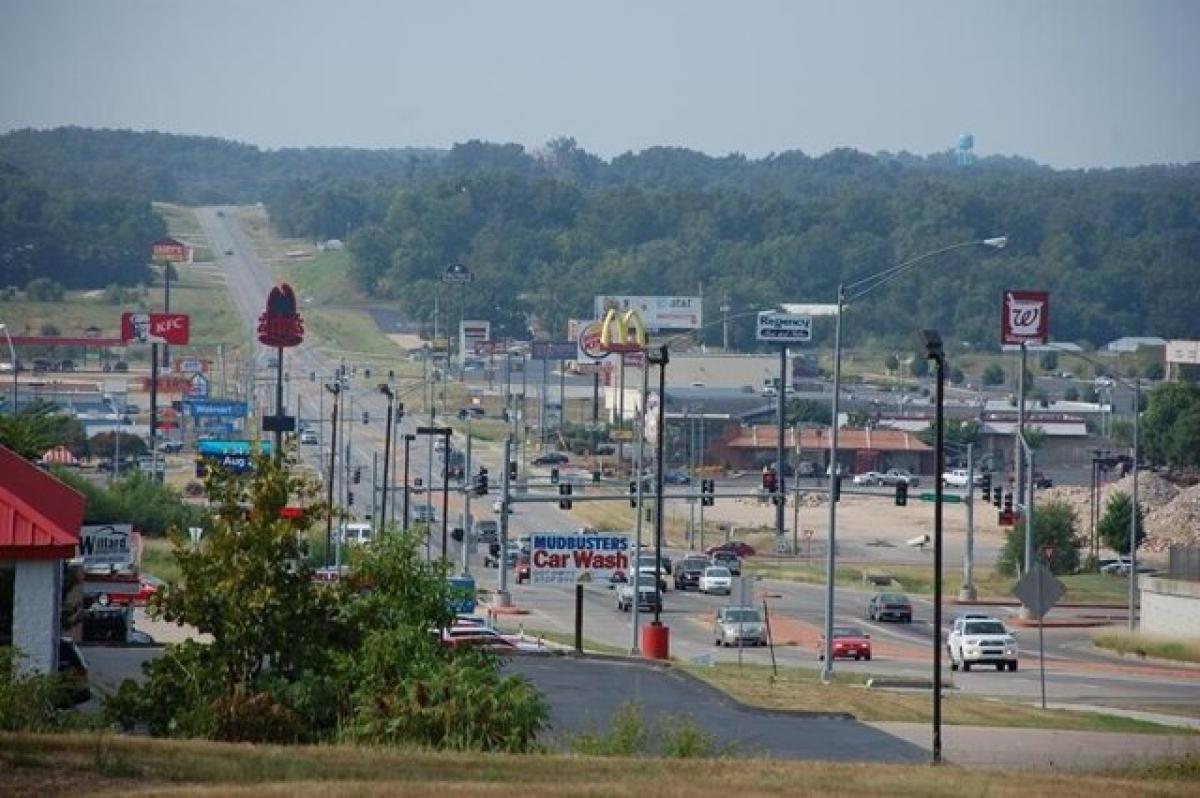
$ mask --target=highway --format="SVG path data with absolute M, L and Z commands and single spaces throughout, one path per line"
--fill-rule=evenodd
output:
M 1118 706 L 1147 705 L 1185 705 L 1200 712 L 1200 668 L 1122 661 L 1097 652 L 1089 645 L 1090 629 L 1047 629 L 1047 692 L 1049 701 Z M 932 603 L 915 597 L 913 625 L 872 623 L 863 618 L 869 591 L 837 588 L 836 623 L 856 624 L 871 634 L 876 656 L 869 662 L 837 662 L 834 669 L 926 678 L 930 672 Z M 770 611 L 779 664 L 818 667 L 816 636 L 823 621 L 824 592 L 820 586 L 780 581 L 761 581 L 752 587 L 756 603 L 767 602 Z M 274 280 L 237 221 L 233 209 L 201 208 L 196 213 L 212 250 L 218 254 L 236 304 L 246 324 L 253 330 Z M 730 598 L 667 592 L 662 620 L 670 627 L 672 654 L 683 659 L 770 662 L 766 649 L 740 651 L 714 648 L 711 629 L 714 612 Z M 981 669 L 952 675 L 957 689 L 965 693 L 1035 702 L 1039 694 L 1036 629 L 1018 629 L 1022 668 L 1014 674 Z M 365 468 L 360 501 L 369 502 L 371 452 L 383 453 L 385 397 L 360 377 L 343 397 L 353 400 L 354 416 L 351 420 L 354 464 Z M 573 595 L 569 588 L 517 585 L 509 581 L 513 601 L 528 614 L 506 617 L 504 624 L 529 630 L 570 632 L 573 621 Z M 616 610 L 614 593 L 601 584 L 585 588 L 584 633 L 587 638 L 628 650 L 632 642 L 630 615 Z M 299 395 L 305 418 L 315 418 L 323 382 L 332 378 L 338 364 L 323 357 L 310 340 L 286 352 L 285 368 L 292 375 L 291 390 Z M 578 524 L 551 503 L 517 505 L 510 522 L 510 538 L 540 530 L 570 530 Z M 473 504 L 475 518 L 492 517 L 491 503 L 499 491 L 501 470 L 498 444 L 475 443 L 475 461 L 489 466 L 493 494 Z M 432 441 L 420 438 L 412 447 L 411 475 L 429 477 Z M 470 554 L 469 565 L 482 588 L 495 589 L 498 571 L 484 568 L 478 554 Z M 400 424 L 397 432 L 411 434 L 430 419 L 409 413 Z M 322 447 L 301 447 L 301 455 L 315 468 L 323 472 Z M 461 509 L 461 495 L 455 490 L 450 497 L 452 527 Z M 421 387 L 410 382 L 397 388 L 409 401 Z M 945 605 L 946 628 L 963 608 Z M 451 540 L 449 554 L 457 563 L 462 553 Z M 441 518 L 441 496 L 435 492 L 431 500 Z M 1014 608 L 989 608 L 1005 619 Z M 373 423 L 361 425 L 359 415 L 368 410 Z M 1108 610 L 1119 624 L 1124 622 L 1124 612 Z M 273 353 L 263 348 L 257 359 L 262 364 Z M 440 529 L 431 544 L 435 553 L 440 546 Z M 316 383 L 308 380 L 310 371 L 319 375 Z M 532 469 L 534 476 L 545 476 L 545 470 Z M 958 585 L 947 585 L 951 597 Z

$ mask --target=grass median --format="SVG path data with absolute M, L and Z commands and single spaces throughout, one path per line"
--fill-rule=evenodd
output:
M 1197 767 L 1192 765 L 1145 768 L 1116 775 L 964 769 L 948 766 L 773 761 L 683 760 L 652 757 L 604 757 L 539 754 L 528 755 L 365 748 L 342 745 L 288 747 L 77 734 L 61 735 L 0 734 L 0 792 L 7 794 L 46 794 L 49 786 L 61 794 L 125 794 L 146 789 L 157 795 L 282 795 L 357 796 L 380 795 L 508 795 L 517 792 L 524 796 L 603 795 L 609 796 L 676 795 L 854 795 L 874 796 L 987 795 L 999 798 L 1051 795 L 1061 798 L 1083 798 L 1097 794 L 1129 796 L 1194 796 Z
M 930 722 L 932 710 L 930 693 L 923 691 L 902 691 L 866 688 L 866 681 L 871 677 L 865 674 L 835 672 L 833 684 L 821 684 L 817 670 L 783 666 L 776 677 L 769 666 L 757 664 L 736 665 L 723 663 L 708 667 L 679 662 L 678 667 L 747 705 L 771 709 L 818 712 L 847 712 L 862 721 Z M 1091 731 L 1178 734 L 1180 729 L 1113 715 L 1059 710 L 1043 710 L 1021 704 L 948 693 L 943 698 L 943 720 L 946 724 Z
M 1116 632 L 1097 635 L 1092 641 L 1095 646 L 1126 655 L 1131 655 L 1143 658 L 1148 657 L 1192 663 L 1200 663 L 1200 642 L 1193 640 L 1182 640 L 1146 634 L 1132 634 Z

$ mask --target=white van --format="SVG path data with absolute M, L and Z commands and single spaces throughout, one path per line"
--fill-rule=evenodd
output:
M 372 542 L 373 538 L 373 529 L 370 524 L 359 522 L 353 522 L 342 525 L 341 534 L 343 543 L 347 545 L 366 545 Z

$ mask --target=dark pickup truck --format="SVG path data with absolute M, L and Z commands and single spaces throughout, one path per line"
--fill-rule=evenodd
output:
M 698 589 L 700 578 L 706 568 L 712 565 L 708 559 L 700 557 L 686 557 L 675 568 L 674 580 L 676 590 Z

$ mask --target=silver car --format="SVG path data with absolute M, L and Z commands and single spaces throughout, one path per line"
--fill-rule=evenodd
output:
M 766 646 L 768 641 L 767 629 L 761 612 L 758 608 L 750 606 L 730 606 L 717 609 L 713 632 L 716 646 L 742 645 L 747 646 Z

